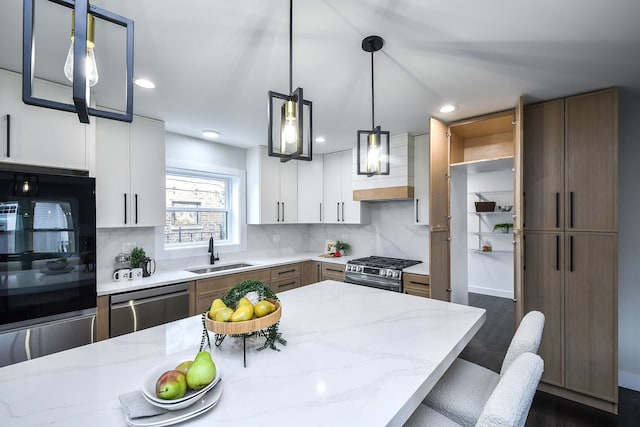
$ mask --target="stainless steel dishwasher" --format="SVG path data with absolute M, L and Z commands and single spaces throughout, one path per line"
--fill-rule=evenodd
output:
M 189 313 L 188 287 L 186 282 L 172 285 L 164 286 L 112 295 L 110 301 L 110 336 L 113 337 L 155 326 L 188 317 Z

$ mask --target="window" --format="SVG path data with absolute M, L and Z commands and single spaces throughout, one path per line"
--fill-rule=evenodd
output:
M 233 203 L 237 177 L 204 173 L 203 172 L 179 170 L 181 171 L 166 171 L 166 218 L 164 232 L 165 247 L 185 246 L 207 242 L 212 235 L 217 243 L 232 243 L 234 239 L 234 226 L 237 222 L 237 209 Z

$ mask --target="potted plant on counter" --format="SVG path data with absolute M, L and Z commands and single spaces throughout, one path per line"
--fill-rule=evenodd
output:
M 130 257 L 130 262 L 131 268 L 138 268 L 141 260 L 146 257 L 146 254 L 143 248 L 135 247 L 134 247 L 131 252 Z
M 347 253 L 351 251 L 351 245 L 345 242 L 337 241 L 335 245 L 335 247 L 336 251 L 335 256 L 343 256 L 347 254 Z

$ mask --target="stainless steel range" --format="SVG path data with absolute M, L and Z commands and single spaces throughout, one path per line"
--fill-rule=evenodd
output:
M 345 270 L 345 282 L 350 283 L 373 287 L 398 292 L 402 292 L 402 270 L 419 263 L 422 261 L 391 258 L 385 257 L 371 256 L 369 257 L 354 259 L 347 262 Z

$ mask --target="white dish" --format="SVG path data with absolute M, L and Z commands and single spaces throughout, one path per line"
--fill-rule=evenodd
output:
M 143 379 L 141 388 L 144 396 L 149 402 L 157 406 L 167 409 L 174 408 L 180 408 L 175 405 L 185 402 L 190 403 L 181 407 L 183 408 L 192 404 L 194 399 L 214 387 L 221 377 L 221 373 L 219 368 L 216 364 L 216 374 L 212 382 L 200 390 L 187 390 L 185 396 L 179 399 L 171 400 L 167 400 L 156 397 L 156 383 L 159 377 L 165 372 L 176 368 L 176 367 L 185 360 L 168 360 L 149 370 Z
M 125 420 L 128 425 L 134 427 L 160 427 L 167 426 L 182 422 L 195 417 L 209 410 L 215 406 L 221 397 L 222 389 L 221 381 L 217 386 L 200 396 L 193 405 L 187 408 L 175 411 L 170 411 L 164 414 L 148 417 L 134 419 L 130 419 L 125 413 Z

